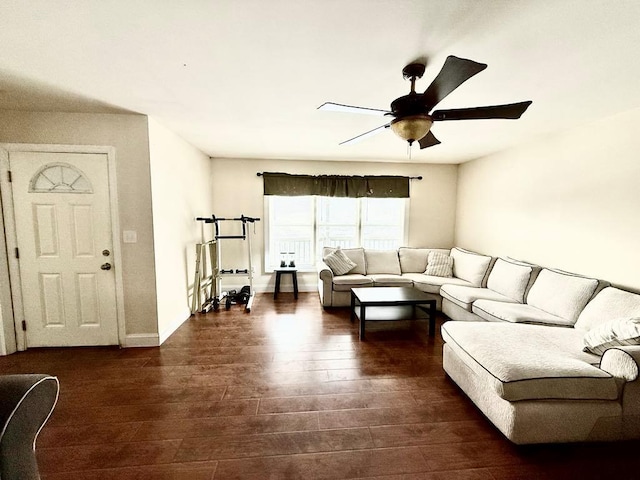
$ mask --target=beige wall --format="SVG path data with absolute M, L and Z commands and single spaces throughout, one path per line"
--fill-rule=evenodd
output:
M 264 250 L 264 221 L 263 182 L 255 173 L 266 171 L 302 174 L 371 175 L 391 175 L 424 176 L 423 180 L 411 180 L 410 222 L 408 243 L 412 246 L 453 247 L 456 200 L 457 166 L 450 165 L 378 163 L 307 161 L 290 161 L 234 159 L 212 159 L 213 213 L 221 217 L 233 217 L 241 214 L 263 218 L 256 228 L 256 234 L 253 238 L 253 261 L 256 273 L 254 284 L 256 291 L 273 290 L 274 284 L 273 274 L 264 274 L 263 254 Z M 317 289 L 317 273 L 299 273 L 299 289 L 311 291 Z M 242 254 L 229 246 L 230 258 L 229 266 L 233 265 L 234 256 Z M 223 250 L 223 265 L 226 257 Z
M 640 238 L 640 136 L 638 132 L 640 108 L 629 112 L 591 123 L 575 130 L 539 139 L 535 143 L 460 166 L 456 223 L 456 243 L 464 247 L 494 255 L 511 256 L 549 266 L 598 277 L 627 288 L 640 289 L 640 250 L 637 243 Z
M 152 222 L 147 117 L 139 115 L 59 113 L 0 111 L 0 143 L 62 144 L 111 146 L 115 147 L 118 190 L 120 230 L 132 230 L 137 232 L 137 243 L 120 244 L 123 263 L 124 305 L 127 334 L 154 335 L 158 334 Z
M 158 301 L 158 327 L 161 341 L 165 339 L 190 316 L 189 294 L 192 289 L 195 264 L 195 244 L 201 241 L 201 224 L 195 221 L 196 216 L 208 215 L 212 208 L 211 161 L 209 157 L 186 142 L 153 119 L 149 117 L 149 140 L 156 275 L 156 286 Z

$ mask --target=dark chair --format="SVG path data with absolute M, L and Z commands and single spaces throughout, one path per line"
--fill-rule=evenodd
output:
M 51 414 L 58 399 L 59 383 L 57 377 L 41 374 L 24 374 L 20 375 L 6 375 L 0 376 L 0 480 L 25 480 L 40 479 L 35 452 L 35 445 L 37 436 Z

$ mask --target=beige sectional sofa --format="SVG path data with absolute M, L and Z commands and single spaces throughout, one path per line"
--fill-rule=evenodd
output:
M 358 266 L 346 275 L 337 276 L 323 263 L 319 264 L 319 290 L 323 306 L 349 306 L 351 287 L 391 285 L 411 285 L 433 295 L 442 310 L 451 320 L 442 325 L 444 370 L 508 439 L 518 444 L 612 440 L 640 438 L 640 345 L 640 295 L 610 286 L 609 282 L 539 266 L 509 258 L 493 258 L 454 247 L 449 253 L 454 258 L 452 278 L 424 275 L 429 249 L 400 248 L 397 252 L 378 252 L 359 249 L 343 250 Z M 628 319 L 635 328 L 633 337 L 618 335 Z M 585 345 L 593 348 L 585 352 Z

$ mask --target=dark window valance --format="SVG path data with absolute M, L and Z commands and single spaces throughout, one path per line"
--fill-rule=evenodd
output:
M 360 176 L 320 175 L 316 176 L 281 173 L 273 173 L 265 172 L 262 174 L 264 181 L 264 195 L 297 196 L 314 195 L 318 196 L 358 198 L 362 197 L 385 198 L 409 198 L 409 177 L 395 176 Z

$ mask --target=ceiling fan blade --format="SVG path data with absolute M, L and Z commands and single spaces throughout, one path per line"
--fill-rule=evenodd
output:
M 426 136 L 419 140 L 420 149 L 422 149 L 430 147 L 442 143 L 431 133 L 433 132 L 429 131 Z
M 469 108 L 442 110 L 436 110 L 431 115 L 434 121 L 460 120 L 483 119 L 518 119 L 527 109 L 531 105 L 532 101 L 526 101 L 517 103 L 501 105 Z
M 375 128 L 350 139 L 344 141 L 339 143 L 339 145 L 343 145 L 347 143 L 360 141 L 370 136 L 372 136 L 380 132 L 384 129 L 389 127 L 390 123 Z
M 391 113 L 387 110 L 383 110 L 364 107 L 361 107 L 339 104 L 331 102 L 326 102 L 317 108 L 318 110 L 331 111 L 348 113 L 369 114 L 367 115 L 383 116 L 388 113 Z
M 470 60 L 460 58 L 453 56 L 448 56 L 441 70 L 433 81 L 429 86 L 424 93 L 424 97 L 428 110 L 432 108 L 463 83 L 470 78 L 485 69 L 487 65 Z

